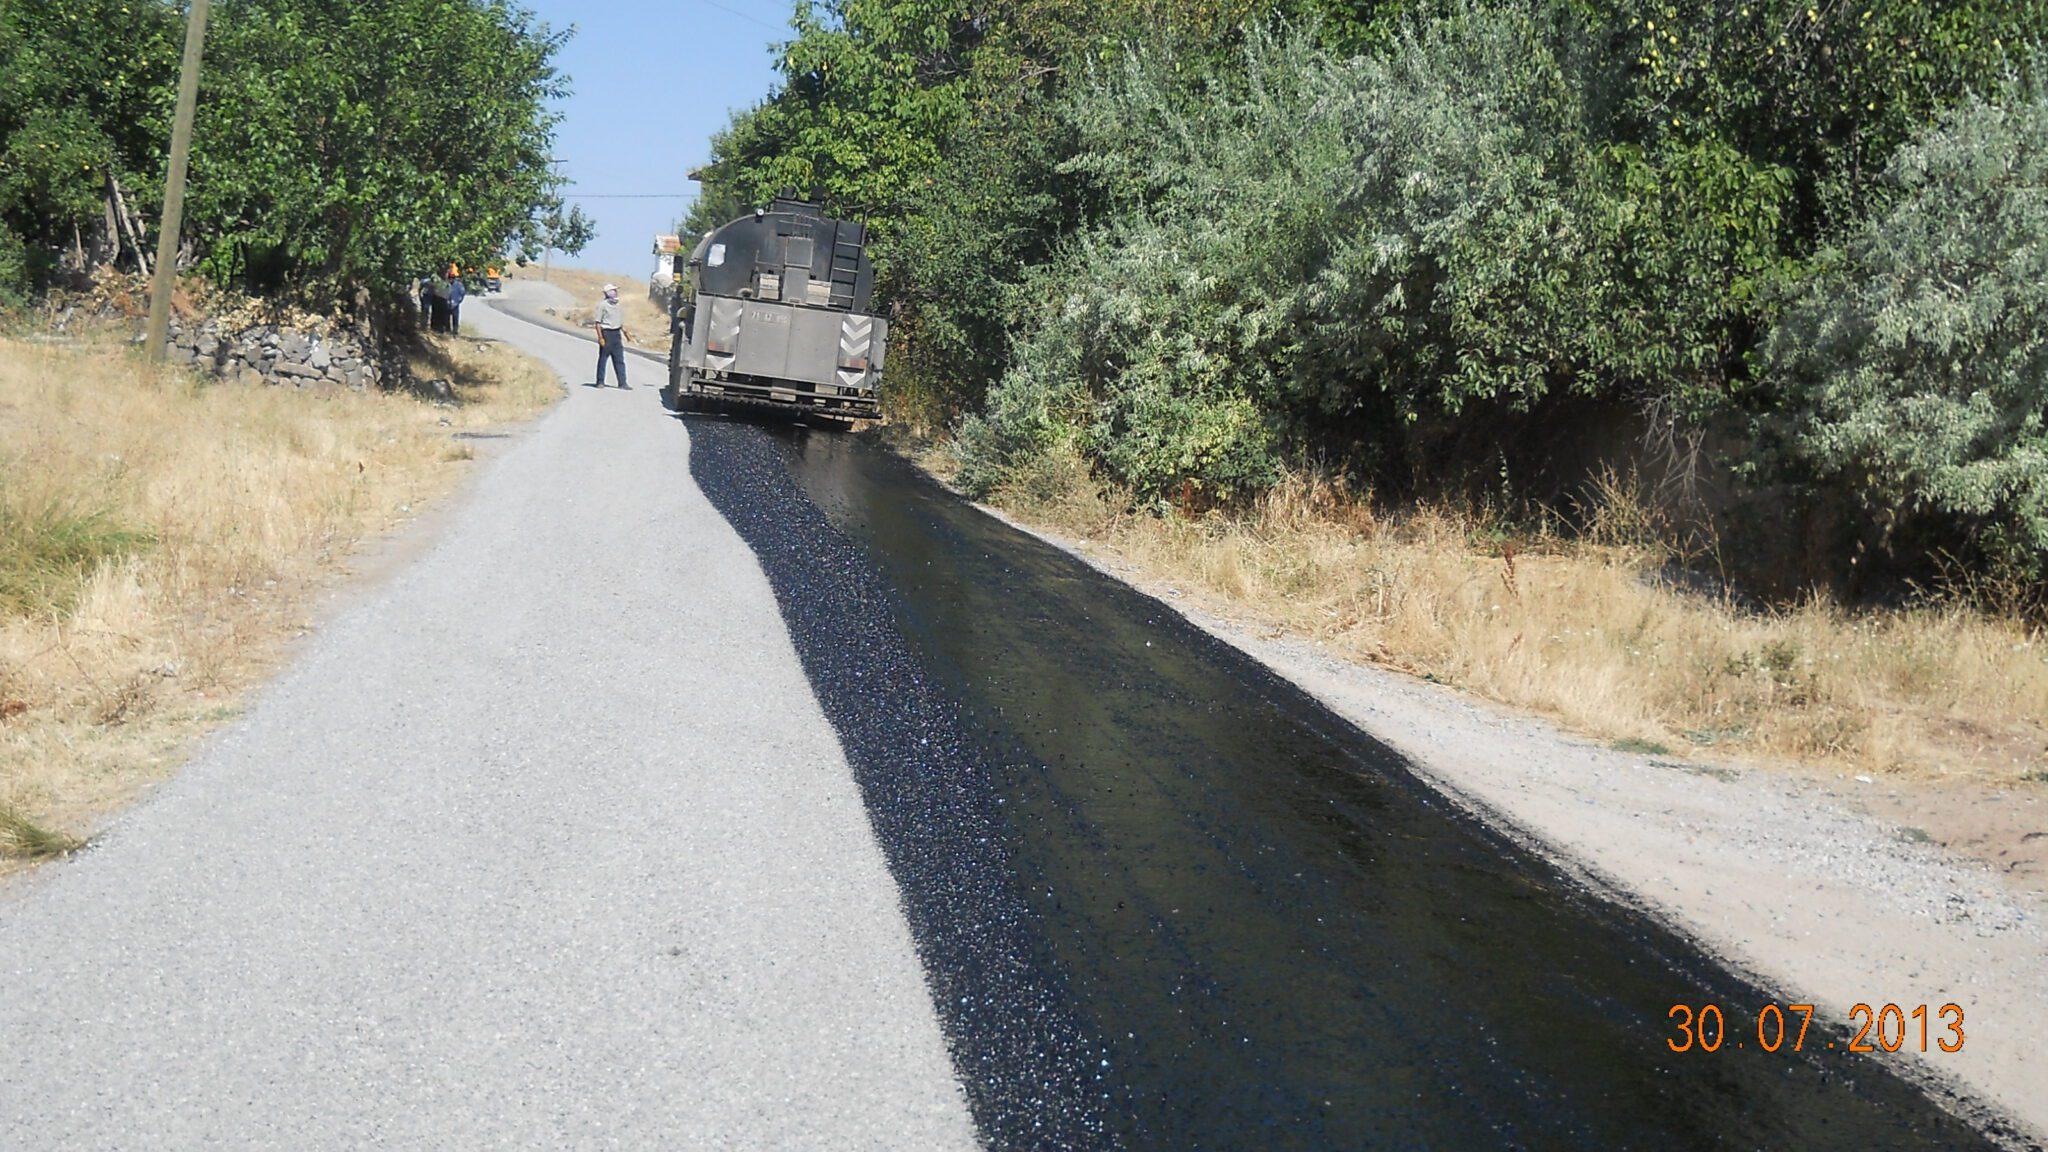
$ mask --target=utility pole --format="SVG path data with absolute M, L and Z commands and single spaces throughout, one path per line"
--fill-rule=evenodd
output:
M 190 146 L 210 0 L 191 0 L 170 149 L 169 162 L 144 354 L 151 360 L 162 360 L 166 354 L 171 298 L 174 286 Z
M 548 230 L 547 245 L 544 249 L 543 262 L 543 283 L 548 282 L 551 274 L 551 260 L 552 248 L 561 222 L 561 204 L 557 203 Z M 551 158 L 549 162 L 551 169 L 568 163 L 567 158 Z

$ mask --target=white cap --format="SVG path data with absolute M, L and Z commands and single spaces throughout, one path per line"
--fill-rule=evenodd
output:
M 603 291 L 607 293 L 617 292 L 620 289 L 614 284 L 605 284 Z

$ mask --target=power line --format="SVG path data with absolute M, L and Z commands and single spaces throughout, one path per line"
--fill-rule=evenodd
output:
M 564 199 L 668 199 L 689 198 L 695 194 L 690 192 L 621 194 L 593 194 L 566 192 L 561 194 Z
M 785 26 L 772 24 L 753 15 L 713 0 L 698 0 L 711 7 L 776 32 L 786 32 L 790 30 Z

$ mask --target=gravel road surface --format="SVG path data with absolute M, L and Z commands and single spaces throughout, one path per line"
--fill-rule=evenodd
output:
M 689 479 L 683 430 L 659 415 L 655 366 L 634 358 L 635 392 L 592 391 L 590 345 L 505 318 L 477 299 L 466 318 L 476 335 L 515 335 L 576 383 L 566 403 L 491 462 L 425 554 L 332 620 L 272 686 L 171 784 L 114 825 L 95 848 L 0 892 L 0 1148 L 963 1148 L 975 1140 L 893 885 L 838 743 L 814 700 L 757 561 Z

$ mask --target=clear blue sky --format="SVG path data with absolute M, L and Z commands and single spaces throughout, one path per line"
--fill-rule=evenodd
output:
M 659 199 L 577 199 L 598 224 L 597 240 L 577 258 L 556 261 L 644 278 L 652 270 L 651 240 L 681 216 L 695 187 L 684 174 L 708 158 L 711 135 L 724 126 L 731 111 L 760 101 L 776 80 L 769 49 L 788 38 L 789 0 L 524 0 L 540 19 L 557 29 L 576 28 L 557 64 L 573 83 L 574 93 L 562 104 L 556 154 L 570 183 L 567 194 L 683 193 Z

